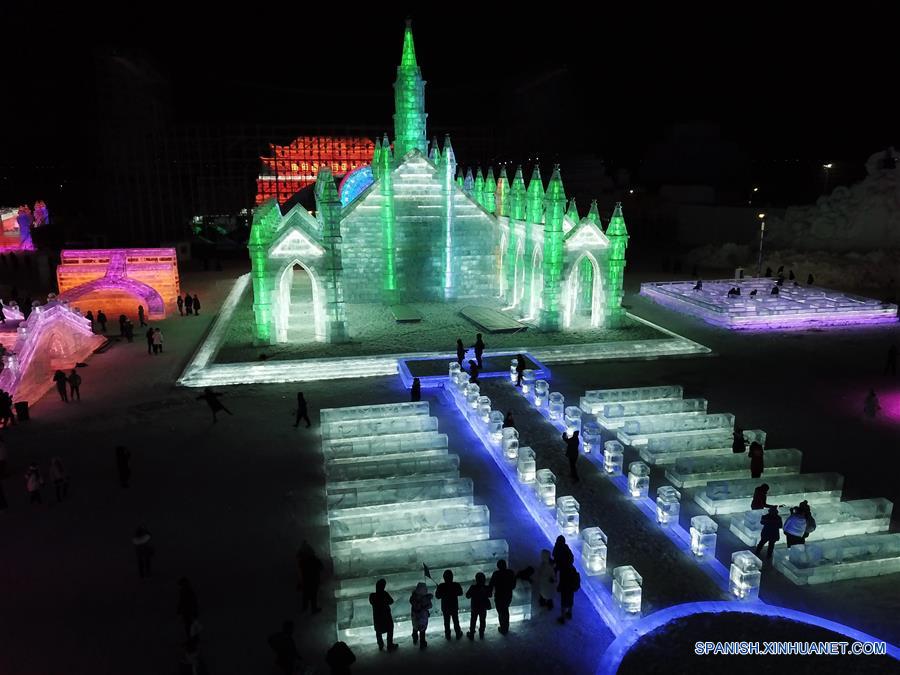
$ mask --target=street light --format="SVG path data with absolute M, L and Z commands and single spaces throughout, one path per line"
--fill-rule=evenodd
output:
M 825 173 L 823 193 L 826 194 L 828 189 L 830 174 L 830 169 L 833 167 L 833 163 L 826 163 L 822 165 Z
M 760 188 L 756 186 L 752 187 L 752 188 L 750 196 L 748 200 L 748 205 L 752 205 L 752 201 L 754 194 L 758 192 Z
M 757 278 L 761 277 L 762 266 L 763 246 L 765 231 L 765 219 L 766 215 L 763 211 L 757 214 L 757 216 L 761 223 L 760 230 L 758 259 Z

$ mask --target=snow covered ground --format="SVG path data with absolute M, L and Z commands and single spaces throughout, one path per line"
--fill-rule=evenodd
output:
M 215 426 L 195 391 L 173 387 L 230 283 L 212 274 L 187 279 L 205 301 L 202 317 L 173 317 L 160 324 L 166 339 L 163 356 L 147 356 L 144 342 L 117 343 L 106 354 L 93 356 L 83 374 L 82 403 L 66 405 L 48 395 L 33 410 L 33 420 L 3 433 L 12 465 L 3 485 L 10 507 L 0 518 L 4 555 L 0 556 L 0 585 L 3 589 L 2 671 L 4 675 L 44 673 L 175 673 L 182 628 L 175 614 L 178 577 L 188 575 L 197 589 L 204 628 L 203 651 L 212 673 L 275 673 L 266 639 L 286 617 L 297 620 L 297 645 L 316 672 L 324 672 L 323 654 L 334 637 L 334 608 L 327 576 L 322 594 L 325 610 L 314 617 L 298 613 L 293 552 L 304 537 L 323 553 L 327 548 L 322 463 L 315 432 L 292 428 L 295 385 L 228 386 L 223 399 L 236 416 L 222 415 Z M 837 471 L 846 475 L 845 497 L 900 497 L 894 467 L 900 420 L 900 380 L 881 375 L 887 345 L 899 338 L 897 326 L 761 335 L 730 334 L 660 308 L 635 295 L 642 276 L 627 276 L 630 311 L 713 348 L 718 357 L 553 366 L 553 386 L 573 401 L 586 389 L 671 383 L 685 385 L 685 396 L 708 397 L 711 412 L 732 412 L 743 427 L 766 429 L 769 447 L 798 447 L 804 452 L 803 471 Z M 372 646 L 359 650 L 354 673 L 491 672 L 591 673 L 611 636 L 579 595 L 575 621 L 561 627 L 549 616 L 540 614 L 505 638 L 490 633 L 484 642 L 445 643 L 437 626 L 424 654 L 401 635 L 401 651 L 388 656 Z M 717 590 L 586 462 L 581 483 L 572 490 L 583 506 L 582 524 L 600 524 L 610 536 L 610 565 L 633 564 L 644 577 L 646 609 L 717 595 Z M 764 574 L 761 598 L 840 621 L 899 643 L 897 575 L 799 589 L 769 569 Z M 543 542 L 492 463 L 482 452 L 453 409 L 433 399 L 432 408 L 462 463 L 460 472 L 474 479 L 477 500 L 491 509 L 492 536 L 509 539 L 513 568 L 536 564 Z M 303 384 L 316 422 L 318 408 L 406 399 L 398 377 Z M 499 406 L 511 405 L 543 464 L 566 480 L 567 468 L 555 431 L 511 393 L 498 381 L 486 383 Z M 44 470 L 55 453 L 64 457 L 72 477 L 69 501 L 57 505 L 48 485 L 43 506 L 28 505 L 22 475 L 28 461 L 38 460 Z M 130 537 L 140 522 L 153 532 L 157 552 L 152 580 L 139 581 Z M 123 491 L 116 481 L 114 446 L 125 442 L 133 452 L 133 487 Z M 861 403 L 870 386 L 882 395 L 883 418 L 864 421 Z M 720 527 L 720 550 L 728 552 L 744 545 Z M 697 513 L 684 499 L 682 523 Z M 651 492 L 662 482 L 662 472 L 654 472 Z

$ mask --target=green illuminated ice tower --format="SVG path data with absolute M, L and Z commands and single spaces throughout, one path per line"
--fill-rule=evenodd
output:
M 436 165 L 440 164 L 441 155 L 440 148 L 438 142 L 437 137 L 434 137 L 432 141 L 431 146 L 429 153 L 429 157 L 430 161 Z
M 610 242 L 605 293 L 606 297 L 607 310 L 606 315 L 607 327 L 615 327 L 621 324 L 625 316 L 625 311 L 621 305 L 623 294 L 623 285 L 626 251 L 629 237 L 622 212 L 621 201 L 617 203 L 606 231 L 606 235 Z
M 464 188 L 464 178 L 461 167 L 457 166 L 455 181 L 461 190 Z
M 495 207 L 497 215 L 502 216 L 509 216 L 509 184 L 506 169 L 505 167 L 501 167 L 499 179 L 497 179 L 495 195 Z
M 468 168 L 466 172 L 463 184 L 463 190 L 471 196 L 473 193 L 475 185 L 475 180 L 473 176 L 471 168 Z
M 381 241 L 383 273 L 382 284 L 383 298 L 386 303 L 391 304 L 396 303 L 397 291 L 396 267 L 394 239 L 395 216 L 394 211 L 394 196 L 392 172 L 393 168 L 393 158 L 389 141 L 386 134 L 382 143 L 381 160 L 379 172 L 380 176 L 380 192 L 383 198 L 380 211 L 381 225 Z
M 492 167 L 489 167 L 487 176 L 485 180 L 484 191 L 484 201 L 483 206 L 490 214 L 495 214 L 496 210 L 496 190 L 497 186 Z
M 526 213 L 526 205 L 527 195 L 521 166 L 517 166 L 510 191 L 509 208 L 509 233 L 508 250 L 505 258 L 507 266 L 506 273 L 507 302 L 514 307 L 522 296 L 522 292 L 517 283 L 516 274 L 516 265 L 519 237 L 515 234 L 518 226 L 524 227 L 524 221 Z
M 373 157 L 371 165 L 373 177 L 377 181 L 381 174 L 382 148 L 380 138 L 376 137 L 375 146 L 373 152 Z
M 478 167 L 476 176 L 474 181 L 474 185 L 472 193 L 473 200 L 480 205 L 484 207 L 484 200 L 485 196 L 484 194 L 485 182 L 481 167 Z
M 438 165 L 438 175 L 441 181 L 442 195 L 442 210 L 444 237 L 443 270 L 444 276 L 443 282 L 444 298 L 451 298 L 453 294 L 453 258 L 452 254 L 453 234 L 453 200 L 456 188 L 454 184 L 454 173 L 458 176 L 455 155 L 449 135 L 445 135 L 443 151 L 440 156 L 440 161 Z
M 569 202 L 568 208 L 566 212 L 566 215 L 574 225 L 577 225 L 579 222 L 578 210 L 576 204 L 574 196 Z
M 590 208 L 588 213 L 586 217 L 588 221 L 596 225 L 597 227 L 602 229 L 602 225 L 600 217 L 596 199 L 592 200 Z
M 253 211 L 253 220 L 248 245 L 251 261 L 251 278 L 253 289 L 253 308 L 255 319 L 255 339 L 257 344 L 270 344 L 273 338 L 271 328 L 273 324 L 272 304 L 272 279 L 269 273 L 269 265 L 268 250 L 281 223 L 281 215 L 277 200 L 272 199 L 266 202 Z
M 539 165 L 535 165 L 528 187 L 526 212 L 525 233 L 523 257 L 525 274 L 523 302 L 520 306 L 520 310 L 523 316 L 534 318 L 533 314 L 537 309 L 540 289 L 535 286 L 536 271 L 533 264 L 534 250 L 534 235 L 542 225 L 544 213 L 544 188 L 540 174 Z
M 543 280 L 542 304 L 540 314 L 540 328 L 549 331 L 558 331 L 561 325 L 560 313 L 562 281 L 564 261 L 563 230 L 563 221 L 566 205 L 566 199 L 558 165 L 556 165 L 550 180 L 545 198 L 546 212 L 544 222 Z
M 322 283 L 324 288 L 325 340 L 331 343 L 348 342 L 347 318 L 343 295 L 342 240 L 340 227 L 341 213 L 341 203 L 331 170 L 324 166 L 318 173 L 315 189 L 317 216 L 321 224 L 325 255 Z
M 420 69 L 417 65 L 411 23 L 408 19 L 405 29 L 401 62 L 397 69 L 397 76 L 394 84 L 395 100 L 394 129 L 394 155 L 398 163 L 411 150 L 418 149 L 423 155 L 427 155 L 426 120 L 424 101 L 424 89 L 425 83 L 422 79 Z

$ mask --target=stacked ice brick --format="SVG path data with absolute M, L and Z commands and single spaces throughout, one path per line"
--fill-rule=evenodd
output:
M 436 418 L 429 416 L 428 402 L 418 402 L 326 409 L 321 411 L 323 451 L 326 463 L 326 488 L 331 550 L 337 582 L 337 638 L 351 643 L 372 639 L 372 616 L 368 598 L 378 578 L 385 578 L 396 603 L 392 606 L 397 636 L 410 633 L 408 596 L 423 577 L 423 563 L 440 574 L 446 567 L 454 570 L 455 579 L 465 586 L 480 571 L 490 577 L 499 559 L 508 557 L 507 541 L 491 539 L 488 507 L 474 504 L 472 481 L 459 475 L 459 457 L 448 453 L 448 437 L 438 432 Z M 523 593 L 515 595 L 510 615 L 513 620 L 530 619 L 530 598 Z M 434 603 L 431 616 L 440 618 L 439 603 Z
M 658 386 L 588 391 L 581 400 L 581 408 L 623 444 L 632 446 L 649 465 L 663 465 L 667 479 L 680 490 L 690 490 L 694 501 L 710 515 L 725 520 L 732 533 L 749 546 L 755 546 L 760 539 L 762 510 L 748 510 L 755 488 L 764 482 L 770 486 L 767 503 L 793 505 L 808 500 L 818 527 L 805 544 L 777 551 L 774 565 L 796 584 L 819 583 L 845 578 L 880 575 L 900 570 L 900 534 L 888 534 L 893 504 L 885 499 L 864 499 L 842 502 L 843 476 L 835 473 L 800 473 L 801 453 L 795 449 L 765 450 L 765 468 L 762 478 L 750 478 L 748 453 L 732 453 L 733 417 L 727 414 L 708 414 L 706 399 L 684 399 L 680 385 Z M 692 547 L 708 556 L 711 541 L 715 543 L 715 522 L 708 519 L 692 524 Z M 743 440 L 765 442 L 764 431 L 745 431 Z M 628 481 L 638 483 L 640 474 L 631 472 Z M 619 445 L 614 441 L 608 441 L 606 447 Z M 786 519 L 789 511 L 782 508 L 782 516 Z

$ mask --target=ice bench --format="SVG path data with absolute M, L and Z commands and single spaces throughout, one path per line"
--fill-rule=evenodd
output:
M 459 459 L 458 455 L 446 454 L 434 456 L 421 456 L 413 455 L 388 455 L 370 458 L 360 458 L 347 463 L 330 462 L 326 467 L 326 475 L 329 483 L 334 484 L 351 481 L 367 482 L 373 480 L 383 481 L 401 476 L 418 475 L 443 475 L 449 473 L 458 475 Z
M 690 457 L 682 457 L 666 468 L 665 475 L 672 484 L 680 488 L 691 488 L 705 485 L 712 480 L 731 480 L 749 477 L 750 461 L 747 453 L 737 453 L 723 451 L 719 454 L 712 456 Z M 765 468 L 762 477 L 796 474 L 800 471 L 802 453 L 796 449 L 774 449 L 765 451 Z
M 648 415 L 682 413 L 702 413 L 707 411 L 707 400 L 699 398 L 689 399 L 667 399 L 628 401 L 623 402 L 590 404 L 590 413 L 595 415 L 597 422 L 607 429 L 614 430 L 623 426 L 625 422 L 632 418 Z
M 595 415 L 601 405 L 614 403 L 668 399 L 681 399 L 683 395 L 683 388 L 679 385 L 665 385 L 661 386 L 635 387 L 597 390 L 587 390 L 580 400 L 580 405 L 583 411 Z
M 328 408 L 320 410 L 320 420 L 323 425 L 335 422 L 415 415 L 429 415 L 429 404 L 426 400 L 417 402 L 406 402 L 371 405 L 365 405 L 340 408 Z
M 326 440 L 322 441 L 322 449 L 326 460 L 339 457 L 357 457 L 381 454 L 389 454 L 425 448 L 447 447 L 447 436 L 434 430 L 402 434 L 391 434 Z
M 691 457 L 713 456 L 730 453 L 733 440 L 733 432 L 726 429 L 702 430 L 660 433 L 647 435 L 647 442 L 637 448 L 642 459 L 649 464 L 672 464 L 680 458 Z M 765 432 L 760 430 L 744 430 L 744 439 L 746 443 L 756 441 L 765 446 Z
M 473 484 L 470 478 L 459 478 L 457 474 L 450 476 L 412 476 L 395 478 L 389 481 L 368 482 L 362 485 L 357 482 L 350 482 L 339 485 L 326 485 L 327 504 L 328 510 L 360 508 L 377 505 L 405 504 L 425 500 L 449 498 L 472 495 L 473 491 Z
M 390 434 L 402 434 L 418 432 L 437 431 L 438 425 L 436 418 L 423 415 L 404 415 L 400 416 L 330 422 L 321 425 L 321 432 L 323 440 L 343 439 L 358 437 L 379 436 Z
M 779 504 L 794 505 L 803 500 L 808 500 L 814 509 L 816 504 L 840 501 L 843 484 L 843 475 L 831 472 L 800 474 L 791 476 L 769 477 L 732 480 L 710 481 L 704 489 L 697 491 L 694 495 L 694 501 L 710 515 L 730 514 L 747 510 L 750 505 L 754 491 L 760 484 L 767 483 L 770 487 L 767 499 L 769 504 Z
M 702 431 L 711 433 L 722 431 L 733 434 L 734 416 L 728 413 L 707 414 L 703 412 L 687 412 L 644 416 L 628 419 L 617 433 L 618 440 L 624 444 L 636 447 L 647 443 L 650 438 L 658 434 L 678 432 L 697 432 Z
M 893 503 L 885 498 L 875 498 L 820 504 L 811 503 L 812 514 L 816 522 L 816 529 L 810 536 L 810 544 L 820 540 L 855 535 L 869 534 L 887 531 L 890 527 Z M 765 511 L 755 510 L 732 516 L 729 530 L 748 545 L 756 545 L 760 539 L 761 527 L 760 518 Z M 784 520 L 788 518 L 789 512 L 785 507 L 782 514 Z M 787 543 L 783 535 L 778 544 Z
M 793 583 L 800 585 L 826 583 L 840 580 L 878 576 L 900 572 L 900 533 L 885 533 L 873 535 L 858 535 L 815 542 L 780 550 L 775 553 L 774 566 Z

